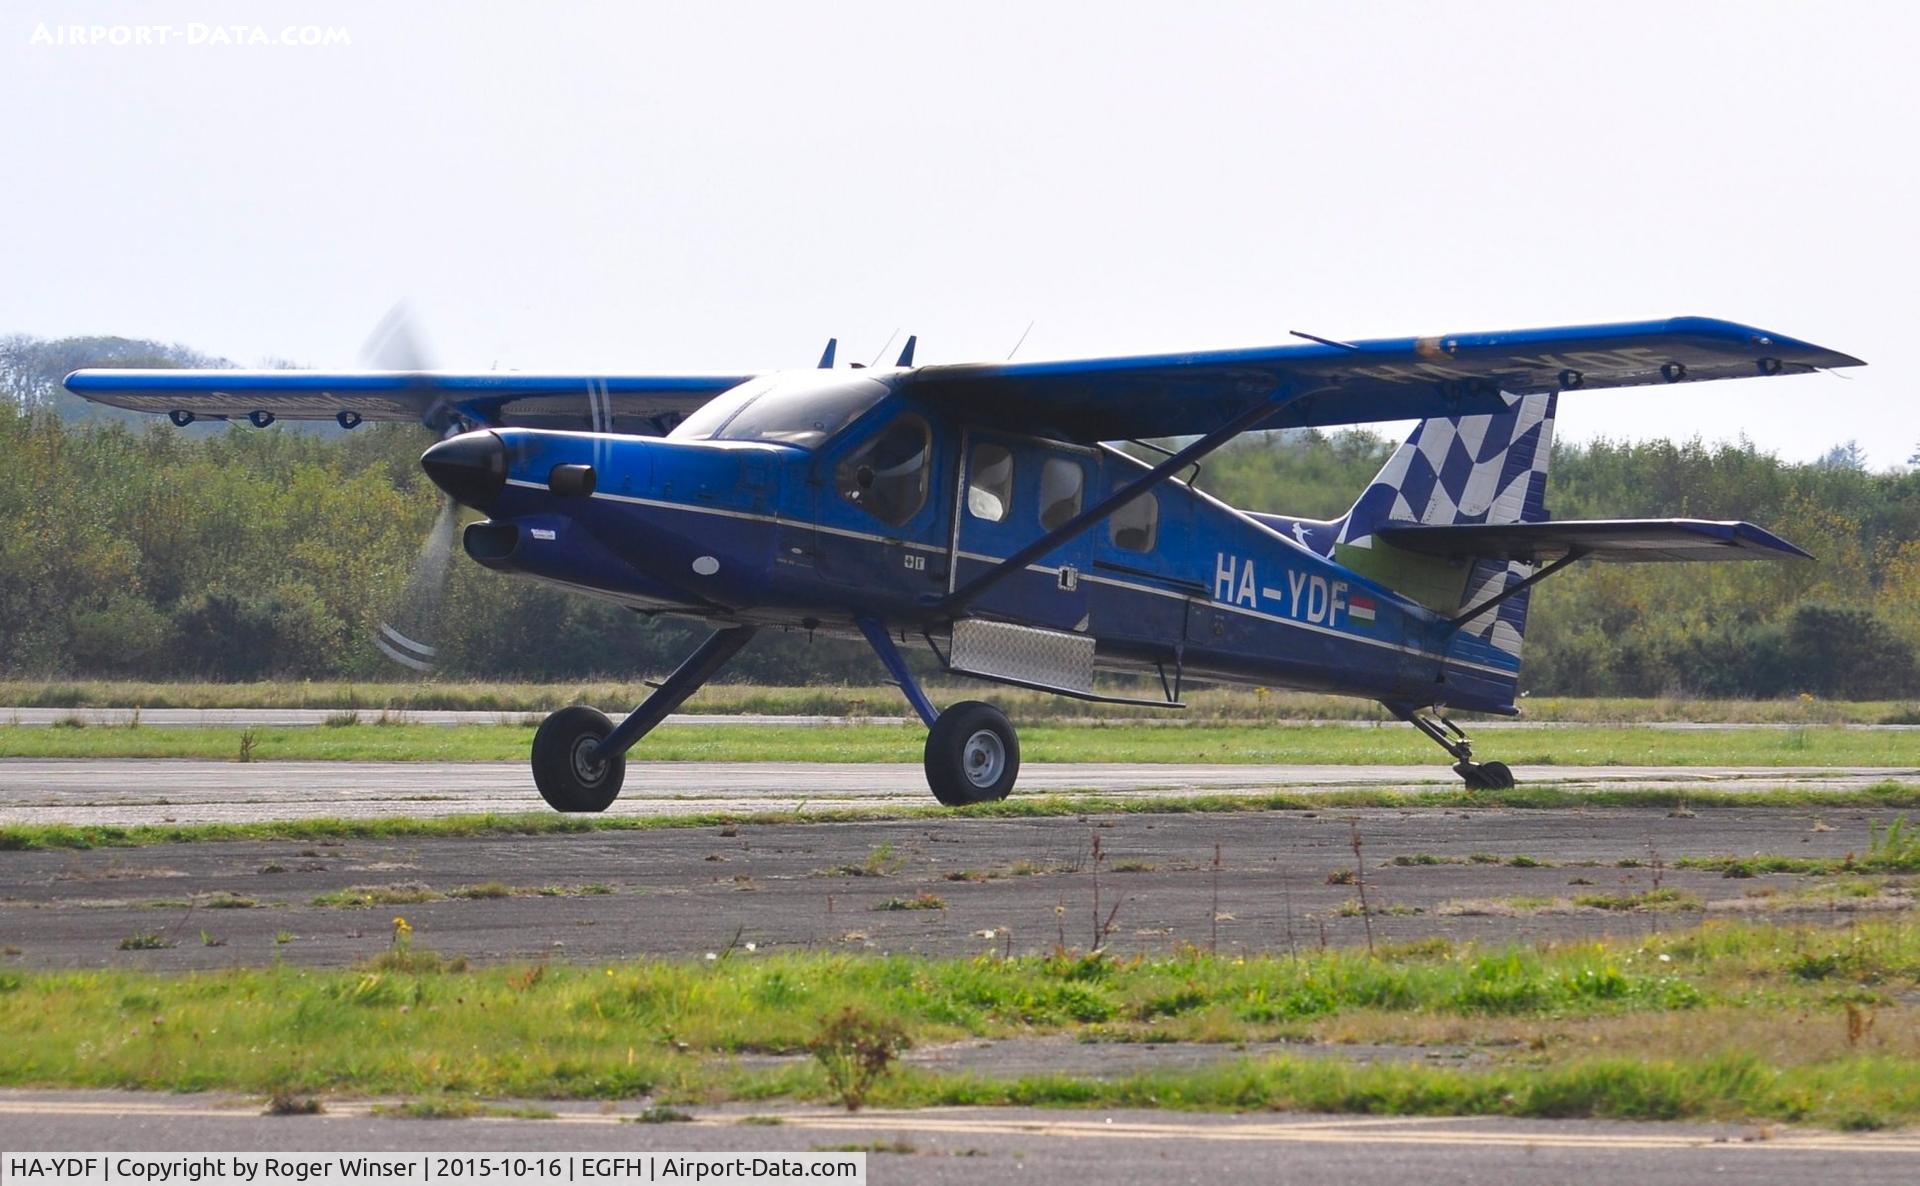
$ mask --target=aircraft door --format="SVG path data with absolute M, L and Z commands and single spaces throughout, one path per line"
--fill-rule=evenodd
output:
M 821 456 L 815 466 L 816 517 L 813 550 L 819 575 L 838 583 L 878 592 L 936 593 L 945 588 L 947 572 L 940 483 L 949 467 L 940 463 L 933 427 L 919 414 L 905 413 Z
M 955 587 L 987 571 L 994 564 L 1078 514 L 1094 494 L 1089 483 L 1098 470 L 1096 454 L 1024 438 L 971 431 L 962 437 L 964 477 L 955 509 L 954 538 Z M 1066 630 L 1085 629 L 1088 612 L 1087 590 L 1080 578 L 1090 565 L 1092 533 L 1084 532 L 1021 572 L 1009 577 L 983 596 L 977 607 L 1025 623 Z

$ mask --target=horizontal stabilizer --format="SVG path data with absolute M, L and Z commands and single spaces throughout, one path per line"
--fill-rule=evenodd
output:
M 1573 520 L 1525 523 L 1428 526 L 1413 524 L 1377 526 L 1373 536 L 1397 548 L 1429 556 L 1539 562 L 1578 553 L 1581 557 L 1614 562 L 1659 562 L 1797 558 L 1812 559 L 1810 554 L 1750 522 L 1681 519 Z

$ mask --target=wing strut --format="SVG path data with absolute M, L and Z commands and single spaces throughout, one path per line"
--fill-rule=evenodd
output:
M 1457 629 L 1549 576 L 1586 557 L 1588 551 L 1577 547 L 1570 550 L 1564 555 L 1540 568 L 1525 578 L 1508 586 L 1498 593 L 1449 619 L 1446 624 L 1451 629 Z
M 1290 386 L 1282 386 L 1273 397 L 1259 403 L 1171 455 L 1132 482 L 1122 486 L 1055 529 L 1049 531 L 951 593 L 927 599 L 926 604 L 940 612 L 951 614 L 961 611 L 1012 573 L 1017 572 L 1149 491 L 1154 486 L 1189 465 L 1195 463 L 1243 433 L 1252 430 L 1302 394 Z M 955 515 L 963 513 L 964 507 L 956 506 Z

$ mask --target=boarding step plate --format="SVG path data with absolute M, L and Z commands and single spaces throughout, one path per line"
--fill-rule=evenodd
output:
M 947 666 L 953 673 L 1095 701 L 1135 704 L 1145 707 L 1182 707 L 1171 694 L 1164 700 L 1103 695 L 1094 691 L 1095 639 L 1088 635 L 976 619 L 964 619 L 953 623 Z
M 1091 695 L 1093 691 L 1095 640 L 1087 635 L 974 619 L 966 619 L 953 623 L 950 665 L 957 673 L 1058 690 L 1073 695 Z

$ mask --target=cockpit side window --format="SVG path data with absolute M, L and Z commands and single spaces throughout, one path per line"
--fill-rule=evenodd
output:
M 846 457 L 836 468 L 836 485 L 842 497 L 890 526 L 902 526 L 920 510 L 927 500 L 932 456 L 932 436 L 928 423 L 916 415 L 906 415 L 892 422 Z

